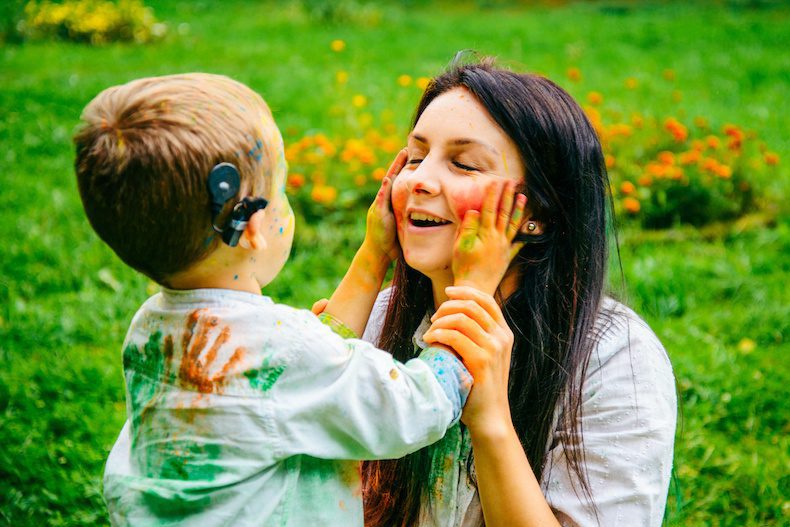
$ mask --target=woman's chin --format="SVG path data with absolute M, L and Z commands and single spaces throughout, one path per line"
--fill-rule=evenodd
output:
M 414 269 L 425 275 L 433 281 L 439 280 L 452 275 L 451 262 L 449 258 L 438 258 L 434 255 L 426 255 L 420 254 L 420 251 L 414 251 L 404 250 L 404 258 L 407 264 Z

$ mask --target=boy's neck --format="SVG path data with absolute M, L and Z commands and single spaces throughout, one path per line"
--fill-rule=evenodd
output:
M 261 287 L 251 267 L 244 264 L 248 259 L 241 260 L 227 257 L 216 251 L 189 269 L 168 277 L 166 285 L 170 288 L 179 290 L 202 289 L 226 289 L 246 292 L 261 295 Z

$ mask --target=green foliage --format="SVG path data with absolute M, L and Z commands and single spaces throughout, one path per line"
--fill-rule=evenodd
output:
M 25 6 L 24 33 L 30 39 L 52 38 L 77 42 L 87 42 L 95 45 L 118 41 L 148 42 L 164 35 L 166 26 L 156 23 L 152 10 L 144 6 L 142 0 L 119 0 L 115 2 L 108 0 L 66 0 L 61 3 L 53 3 L 47 0 L 40 3 L 32 0 Z
M 788 8 L 752 9 L 653 3 L 612 10 L 610 5 L 576 3 L 556 8 L 499 7 L 481 13 L 468 6 L 385 6 L 387 19 L 373 30 L 363 25 L 325 24 L 280 13 L 275 3 L 151 1 L 158 15 L 173 27 L 189 23 L 189 30 L 150 46 L 88 46 L 42 40 L 0 50 L 0 103 L 6 112 L 0 122 L 0 223 L 5 234 L 0 249 L 0 477 L 0 525 L 107 525 L 100 484 L 103 464 L 125 418 L 121 344 L 128 324 L 139 304 L 154 290 L 149 281 L 124 267 L 97 238 L 84 218 L 74 179 L 71 137 L 83 106 L 103 88 L 142 76 L 187 71 L 223 72 L 250 85 L 266 97 L 290 147 L 305 138 L 325 134 L 340 156 L 351 138 L 374 150 L 375 163 L 364 164 L 365 150 L 357 148 L 358 171 L 327 164 L 324 183 L 338 191 L 330 207 L 312 200 L 308 169 L 318 165 L 292 163 L 305 177 L 293 253 L 286 267 L 265 292 L 277 300 L 303 307 L 332 292 L 361 240 L 373 171 L 388 164 L 390 152 L 366 135 L 372 125 L 384 139 L 394 134 L 402 141 L 420 89 L 400 84 L 400 76 L 425 77 L 440 71 L 458 49 L 472 48 L 504 58 L 517 68 L 543 72 L 584 102 L 593 89 L 606 96 L 601 109 L 604 124 L 628 122 L 635 110 L 662 135 L 668 115 L 685 124 L 692 139 L 719 134 L 728 122 L 760 134 L 754 148 L 762 141 L 778 154 L 779 164 L 743 172 L 766 200 L 778 204 L 777 221 L 751 224 L 732 223 L 715 230 L 684 227 L 665 232 L 639 231 L 634 220 L 620 233 L 627 302 L 644 315 L 668 349 L 678 381 L 683 414 L 677 438 L 675 464 L 679 484 L 670 490 L 668 525 L 699 526 L 786 525 L 789 519 L 787 467 L 790 463 L 787 421 L 788 354 L 790 225 L 786 198 L 790 189 L 788 118 L 784 108 L 790 63 L 785 51 Z M 667 134 L 669 143 L 638 155 L 642 170 L 622 174 L 636 185 L 646 166 L 666 149 L 681 154 Z M 573 66 L 582 70 L 583 79 L 570 82 L 566 71 Z M 710 131 L 698 130 L 694 117 L 705 116 Z M 630 76 L 640 80 L 637 90 L 623 88 Z M 612 281 L 618 286 L 619 268 L 613 259 Z M 331 49 L 334 39 L 346 43 L 341 52 Z M 365 95 L 366 105 L 355 107 L 354 96 Z M 347 83 L 337 84 L 338 71 L 347 72 Z M 668 67 L 675 72 L 674 82 L 662 77 Z M 357 174 L 366 177 L 365 187 L 354 184 Z M 682 100 L 673 100 L 672 91 L 682 90 Z

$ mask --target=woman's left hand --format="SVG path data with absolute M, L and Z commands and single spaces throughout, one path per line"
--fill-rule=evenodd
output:
M 457 352 L 474 378 L 474 383 L 462 415 L 462 420 L 473 432 L 485 434 L 504 434 L 512 427 L 508 397 L 508 384 L 511 353 L 514 337 L 498 305 L 492 296 L 469 286 L 453 286 L 446 289 L 448 300 L 442 304 L 431 319 L 432 325 L 422 338 L 429 344 L 439 343 L 449 347 Z

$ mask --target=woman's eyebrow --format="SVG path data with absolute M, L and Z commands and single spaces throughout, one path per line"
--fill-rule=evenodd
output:
M 496 148 L 484 142 L 470 138 L 458 138 L 449 141 L 449 144 L 456 146 L 475 145 L 481 146 L 498 156 L 499 152 Z M 428 145 L 429 141 L 424 137 L 414 133 L 413 133 L 408 137 L 417 142 Z
M 487 143 L 475 139 L 467 138 L 459 138 L 450 141 L 449 143 L 453 145 L 459 146 L 472 145 L 478 145 L 483 147 L 491 152 L 496 155 L 499 155 L 499 151 L 495 148 Z

